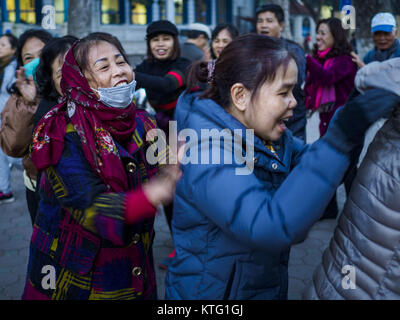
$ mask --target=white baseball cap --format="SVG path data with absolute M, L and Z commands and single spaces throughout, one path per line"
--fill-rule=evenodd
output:
M 372 33 L 374 33 L 378 31 L 390 32 L 397 27 L 396 19 L 395 18 L 391 13 L 386 12 L 384 13 L 379 13 L 374 16 L 371 23 Z
M 211 33 L 210 29 L 207 25 L 200 23 L 192 23 L 186 28 L 189 30 L 193 30 L 203 32 L 206 34 L 207 34 L 208 38 L 211 39 Z

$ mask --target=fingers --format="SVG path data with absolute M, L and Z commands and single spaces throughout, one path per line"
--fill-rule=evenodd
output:
M 24 67 L 20 67 L 16 72 L 18 77 L 18 75 L 19 75 L 23 77 L 25 80 L 25 73 L 26 69 Z
M 143 185 L 143 189 L 146 195 L 149 200 L 154 206 L 158 206 L 160 204 L 167 204 L 174 198 L 176 184 L 182 175 L 178 165 L 169 165 L 161 170 L 158 176 Z
M 21 84 L 26 80 L 25 73 L 25 68 L 21 67 L 16 71 L 16 77 L 17 87 L 20 83 Z
M 162 183 L 176 184 L 176 183 L 180 178 L 182 174 L 182 173 L 179 167 L 179 164 L 172 164 L 174 165 L 169 165 L 165 167 L 161 170 L 160 171 L 158 178 L 164 182 Z
M 34 83 L 34 79 L 32 75 L 31 75 L 26 79 L 26 83 L 30 86 L 34 86 L 35 85 Z
M 359 68 L 363 68 L 365 65 L 361 58 L 354 52 L 351 52 L 351 54 L 352 58 L 353 56 L 352 61 L 357 64 Z

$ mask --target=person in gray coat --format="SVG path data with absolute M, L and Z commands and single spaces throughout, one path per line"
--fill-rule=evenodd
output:
M 313 276 L 312 284 L 304 294 L 303 299 L 345 300 L 400 299 L 400 142 L 400 104 L 394 110 L 371 144 L 356 176 L 350 193 L 330 244 L 323 254 L 322 262 L 317 268 Z M 381 62 L 375 62 L 368 65 L 359 71 L 356 80 L 356 87 L 360 92 L 373 88 L 385 88 L 400 96 L 400 58 Z

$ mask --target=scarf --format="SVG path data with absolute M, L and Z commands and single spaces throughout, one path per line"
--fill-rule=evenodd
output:
M 314 110 L 319 110 L 319 112 L 331 112 L 335 104 L 336 98 L 335 89 L 333 85 L 329 86 L 318 85 L 317 88 Z M 334 58 L 330 58 L 325 60 L 323 67 L 324 70 L 328 70 L 333 64 Z M 318 51 L 318 58 L 322 60 L 326 57 L 331 50 L 331 47 L 326 50 L 322 51 Z
M 397 51 L 400 44 L 399 40 L 397 39 L 396 39 L 392 47 L 387 50 L 383 50 L 383 51 L 376 48 L 375 47 L 374 57 L 374 61 L 378 61 L 380 62 L 388 60 L 392 58 L 396 51 Z
M 85 157 L 93 170 L 102 180 L 110 192 L 120 192 L 128 190 L 128 183 L 126 173 L 114 141 L 122 144 L 133 135 L 136 125 L 136 108 L 133 103 L 125 109 L 107 107 L 98 100 L 76 62 L 73 54 L 76 43 L 67 54 L 62 69 L 62 76 L 61 85 L 63 96 L 60 103 L 53 107 L 38 123 L 34 131 L 31 158 L 37 169 L 41 171 L 58 163 L 61 157 L 64 147 L 64 139 L 68 123 L 72 124 L 80 139 Z

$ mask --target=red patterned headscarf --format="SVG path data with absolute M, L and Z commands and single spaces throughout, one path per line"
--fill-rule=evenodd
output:
M 62 101 L 47 113 L 38 124 L 34 132 L 31 158 L 37 169 L 41 171 L 56 164 L 61 157 L 64 147 L 64 139 L 68 122 L 73 125 L 80 138 L 84 154 L 90 165 L 108 187 L 109 191 L 117 192 L 126 191 L 128 187 L 126 174 L 114 141 L 121 143 L 133 135 L 136 127 L 136 108 L 133 103 L 124 109 L 112 108 L 106 106 L 98 100 L 81 71 L 74 57 L 75 43 L 67 54 L 62 69 L 62 75 L 61 86 L 63 93 Z

